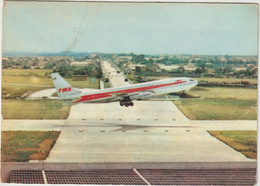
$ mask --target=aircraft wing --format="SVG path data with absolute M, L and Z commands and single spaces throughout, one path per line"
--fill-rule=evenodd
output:
M 126 97 L 128 97 L 132 100 L 143 99 L 151 97 L 155 94 L 153 91 L 139 91 L 141 92 L 128 93 L 120 92 L 114 93 L 110 93 L 110 94 L 115 96 L 117 97 L 121 97 L 122 99 Z
M 99 90 L 101 89 L 97 89 L 85 88 L 82 89 L 78 88 L 74 88 L 77 90 L 81 91 L 83 93 L 89 93 L 94 92 Z

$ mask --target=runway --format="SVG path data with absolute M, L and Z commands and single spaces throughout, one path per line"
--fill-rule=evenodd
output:
M 208 134 L 204 129 L 187 127 L 163 127 L 127 126 L 121 125 L 123 126 L 112 127 L 96 126 L 64 127 L 57 142 L 46 161 L 47 162 L 228 162 L 251 161 L 255 161 L 247 158 L 238 152 Z
M 86 127 L 99 127 L 102 131 L 104 128 L 117 127 L 121 127 L 124 129 L 129 129 L 138 127 L 149 128 L 188 128 L 186 129 L 199 128 L 205 130 L 257 130 L 257 122 L 253 120 L 240 120 L 230 121 L 226 120 L 220 121 L 204 121 L 206 120 L 201 121 L 197 121 L 179 122 L 175 121 L 168 123 L 163 123 L 155 121 L 151 122 L 147 122 L 139 120 L 128 122 L 121 120 L 114 119 L 108 120 L 101 119 L 97 120 L 89 119 L 78 119 L 78 120 L 73 120 L 15 120 L 2 120 L 2 131 L 61 131 L 63 127 L 70 128 L 81 127 L 85 128 Z
M 162 101 L 164 102 L 156 101 L 135 101 L 133 107 L 124 107 L 120 106 L 118 102 L 113 103 L 95 104 L 79 104 L 71 107 L 70 113 L 68 119 L 69 120 L 78 119 L 83 120 L 81 119 L 94 120 L 96 121 L 101 120 L 108 120 L 106 121 L 116 120 L 128 122 L 132 123 L 136 122 L 138 123 L 147 122 L 151 122 L 158 121 L 155 123 L 162 123 L 176 121 L 189 121 L 178 109 L 171 101 Z

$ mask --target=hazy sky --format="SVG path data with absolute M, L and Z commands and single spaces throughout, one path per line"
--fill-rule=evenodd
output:
M 72 3 L 24 2 L 13 2 L 7 1 L 3 10 L 3 51 L 32 52 L 56 52 L 68 50 L 75 51 L 102 52 L 109 52 L 113 53 L 124 52 L 128 52 L 152 54 L 222 54 L 245 55 L 257 55 L 258 9 L 256 5 L 238 4 L 187 4 L 165 3 L 86 3 L 82 2 Z

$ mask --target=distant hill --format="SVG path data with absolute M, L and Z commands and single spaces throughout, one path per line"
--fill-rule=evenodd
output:
M 38 53 L 30 52 L 3 52 L 3 57 L 29 57 L 48 56 L 59 56 L 78 57 L 82 57 L 87 56 L 91 54 L 97 54 L 104 57 L 111 57 L 112 55 L 123 56 L 131 56 L 135 53 L 112 53 L 94 52 L 90 52 L 92 53 L 86 52 L 80 52 L 66 51 L 62 51 L 60 52 L 42 52 Z M 187 54 L 178 54 L 179 56 L 186 57 L 198 56 L 199 57 L 224 57 L 228 55 L 213 55 Z M 229 55 L 229 57 L 251 57 L 256 58 L 259 56 L 255 55 Z M 160 54 L 143 54 L 147 57 L 155 57 L 160 56 Z M 168 54 L 165 56 L 170 55 L 177 55 L 175 54 Z
M 47 52 L 45 53 L 41 53 L 25 52 L 3 52 L 3 57 L 30 57 L 47 56 L 61 56 L 76 57 L 89 55 L 89 53 L 87 52 L 80 52 L 64 51 L 60 51 L 62 52 L 57 52 L 51 53 Z

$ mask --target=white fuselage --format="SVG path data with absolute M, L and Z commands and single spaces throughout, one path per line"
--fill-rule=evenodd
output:
M 186 78 L 184 77 L 182 78 L 172 78 L 154 81 L 124 86 L 114 88 L 110 88 L 93 92 L 80 95 L 79 99 L 73 102 L 74 103 L 98 103 L 113 102 L 122 100 L 123 97 L 128 97 L 132 100 L 136 100 L 145 98 L 146 99 L 150 99 L 148 98 L 164 94 L 181 92 L 190 90 L 190 89 L 198 84 L 198 82 L 190 78 Z

